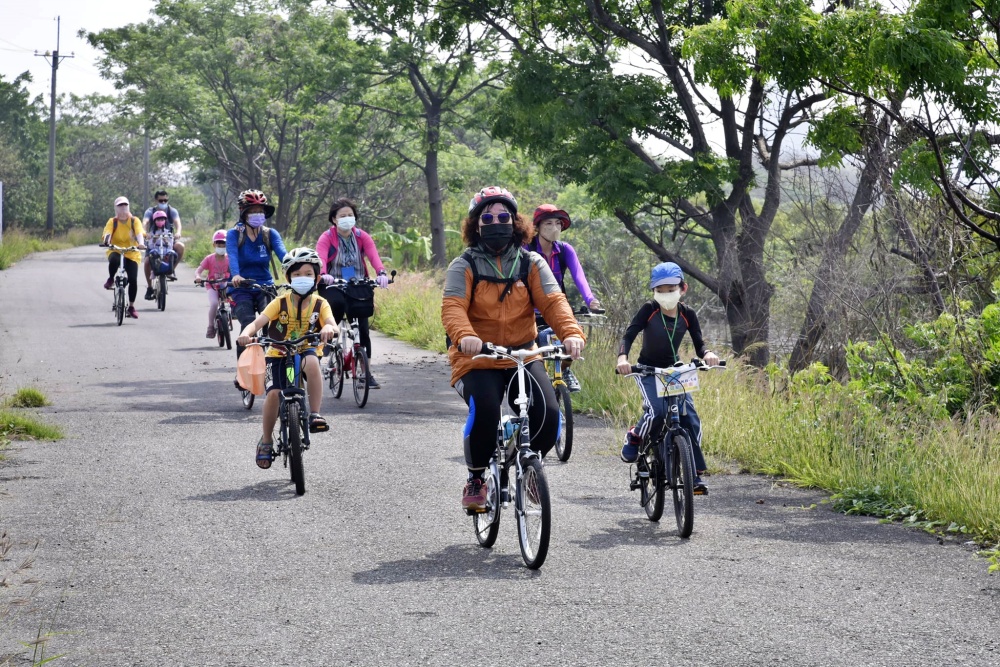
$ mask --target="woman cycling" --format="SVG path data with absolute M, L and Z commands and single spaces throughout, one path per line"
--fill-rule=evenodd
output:
M 472 358 L 480 352 L 485 341 L 516 349 L 533 349 L 537 332 L 533 318 L 536 307 L 550 323 L 572 357 L 578 358 L 584 346 L 584 335 L 565 297 L 546 262 L 540 255 L 523 250 L 521 245 L 531 240 L 533 229 L 517 211 L 516 199 L 505 189 L 494 186 L 483 188 L 473 197 L 462 230 L 468 249 L 449 264 L 442 305 L 442 320 L 450 339 L 449 360 L 452 367 L 451 382 L 469 406 L 469 415 L 464 431 L 464 448 L 469 477 L 463 491 L 462 506 L 468 512 L 482 511 L 487 499 L 482 475 L 493 453 L 503 398 L 509 387 L 513 388 L 507 399 L 512 408 L 518 387 L 510 382 L 516 370 L 512 361 Z M 529 413 L 532 447 L 543 455 L 555 445 L 560 423 L 555 393 L 538 357 L 526 366 L 531 378 Z
M 526 245 L 526 249 L 539 253 L 543 256 L 565 294 L 565 273 L 569 272 L 585 304 L 592 313 L 604 313 L 601 303 L 593 295 L 575 250 L 569 243 L 559 240 L 561 233 L 569 228 L 572 223 L 568 213 L 551 204 L 543 204 L 534 210 L 533 221 L 537 237 Z M 564 377 L 571 392 L 578 392 L 581 388 L 579 381 L 569 368 L 570 361 L 564 365 Z M 535 319 L 540 331 L 548 327 L 544 320 L 540 315 Z M 543 336 L 538 342 L 543 345 L 548 344 L 547 336 Z
M 270 300 L 264 292 L 240 286 L 248 278 L 262 285 L 273 285 L 273 280 L 270 268 L 272 253 L 280 263 L 287 253 L 279 232 L 264 225 L 265 220 L 274 214 L 275 208 L 267 203 L 267 199 L 262 191 L 250 189 L 241 193 L 238 198 L 239 220 L 226 234 L 226 247 L 232 285 L 230 293 L 234 301 L 234 315 L 243 328 L 253 322 L 257 314 L 262 313 Z M 242 353 L 244 346 L 237 344 L 237 358 Z M 238 380 L 234 380 L 235 386 L 241 390 Z
M 376 272 L 376 281 L 380 287 L 387 288 L 388 277 L 372 238 L 368 233 L 357 228 L 357 208 L 353 201 L 341 197 L 332 203 L 328 217 L 331 227 L 322 233 L 316 244 L 316 250 L 324 268 L 320 293 L 330 304 L 338 322 L 344 318 L 346 307 L 345 298 L 340 290 L 327 287 L 337 278 L 347 279 L 357 276 L 369 277 L 366 258 Z M 373 389 L 381 388 L 370 371 L 372 349 L 368 317 L 360 317 L 359 322 L 360 344 L 364 346 L 369 361 L 368 386 Z
M 131 214 L 128 199 L 122 195 L 115 200 L 115 216 L 108 220 L 103 231 L 103 244 L 124 247 L 144 247 L 143 241 L 144 235 L 141 223 L 138 218 Z M 138 265 L 141 260 L 141 254 L 135 250 L 124 253 L 124 263 L 128 281 L 128 297 L 129 303 L 126 316 L 139 319 L 134 305 L 137 295 L 137 284 Z M 113 289 L 114 278 L 123 260 L 122 254 L 112 250 L 107 250 L 109 277 L 103 287 L 108 290 Z

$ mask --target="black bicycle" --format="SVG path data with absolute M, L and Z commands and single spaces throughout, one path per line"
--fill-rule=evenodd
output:
M 279 418 L 279 430 L 276 442 L 276 455 L 281 456 L 285 467 L 290 469 L 290 474 L 297 495 L 303 495 L 305 491 L 303 452 L 309 449 L 309 434 L 307 401 L 302 368 L 302 353 L 304 349 L 320 340 L 320 334 L 312 333 L 299 338 L 285 341 L 273 339 L 260 334 L 249 344 L 282 348 L 285 353 L 279 372 L 284 373 L 286 382 L 280 393 Z
M 686 408 L 686 394 L 699 390 L 698 371 L 725 368 L 725 362 L 720 362 L 719 366 L 711 367 L 696 359 L 688 364 L 678 363 L 669 369 L 635 364 L 627 377 L 634 377 L 638 386 L 642 377 L 654 376 L 658 378 L 657 397 L 668 401 L 669 419 L 664 421 L 658 433 L 650 434 L 643 440 L 630 485 L 631 490 L 640 490 L 640 501 L 650 521 L 660 521 L 664 508 L 664 497 L 667 489 L 671 490 L 679 536 L 687 539 L 692 533 L 694 520 L 693 507 L 694 485 L 696 475 L 693 448 L 688 432 L 680 425 L 680 416 Z
M 555 348 L 550 346 L 529 350 L 514 350 L 485 342 L 481 354 L 473 358 L 505 358 L 517 363 L 518 394 L 514 404 L 518 407 L 518 415 L 510 417 L 503 416 L 498 426 L 495 452 L 489 463 L 485 480 L 487 491 L 486 507 L 481 512 L 472 511 L 474 532 L 480 545 L 487 548 L 494 544 L 498 535 L 501 510 L 509 505 L 511 498 L 511 467 L 515 471 L 513 496 L 520 550 L 527 568 L 538 569 L 544 563 L 549 545 L 551 526 L 551 512 L 549 491 L 540 454 L 531 448 L 528 409 L 529 400 L 526 385 L 528 374 L 525 368 L 525 358 L 550 352 Z
M 232 349 L 232 340 L 231 333 L 233 328 L 232 319 L 232 304 L 227 292 L 227 287 L 229 283 L 229 278 L 223 279 L 195 279 L 194 284 L 201 286 L 207 284 L 213 286 L 217 292 L 219 305 L 215 317 L 215 326 L 217 334 L 218 345 L 227 349 Z
M 277 297 L 277 288 L 274 284 L 266 285 L 261 284 L 251 279 L 243 279 L 239 288 L 247 288 L 253 290 L 264 292 L 268 299 L 272 300 Z M 240 388 L 240 391 L 244 408 L 250 410 L 254 404 L 255 396 L 249 389 Z

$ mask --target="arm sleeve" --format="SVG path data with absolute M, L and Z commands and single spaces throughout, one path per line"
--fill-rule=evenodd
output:
M 452 261 L 446 273 L 444 297 L 442 301 L 441 316 L 444 327 L 453 344 L 457 345 L 464 337 L 477 335 L 468 316 L 468 310 L 471 302 L 472 278 L 468 263 L 460 256 Z
M 588 307 L 594 299 L 594 297 L 581 265 L 577 254 L 571 245 L 564 242 L 562 250 L 565 255 L 566 265 L 585 303 Z
M 213 257 L 211 254 L 202 260 L 197 269 L 197 276 L 202 270 L 211 272 L 211 266 L 210 262 L 212 261 Z
M 270 230 L 271 238 L 271 248 L 273 253 L 275 253 L 277 259 L 280 264 L 287 252 L 280 234 L 275 229 L 271 228 Z
M 363 253 L 377 273 L 385 272 L 385 268 L 381 260 L 373 239 L 370 234 L 362 231 Z
M 528 286 L 530 290 L 533 304 L 541 313 L 547 324 L 552 327 L 562 341 L 573 335 L 585 339 L 584 332 L 577 321 L 567 300 L 546 261 L 542 256 L 536 253 L 531 253 L 532 263 L 528 276 Z
M 230 229 L 227 233 L 226 240 L 227 252 L 227 256 L 229 264 L 230 274 L 233 276 L 241 275 L 240 270 L 238 256 L 238 230 L 234 229 Z
M 635 315 L 623 335 L 619 348 L 619 355 L 628 355 L 634 341 L 640 332 L 644 329 L 647 322 L 653 311 L 650 303 L 645 303 Z
M 699 320 L 695 311 L 687 306 L 683 307 L 688 320 L 688 331 L 695 349 L 698 358 L 704 357 L 706 350 L 701 329 Z
M 317 240 L 316 247 L 316 251 L 322 263 L 322 268 L 321 273 L 326 273 L 329 262 L 329 253 L 331 246 L 331 244 L 328 231 L 324 231 Z
M 324 299 L 321 305 L 320 310 L 320 319 L 321 327 L 325 325 L 328 320 L 336 320 L 333 314 L 332 309 L 329 303 Z

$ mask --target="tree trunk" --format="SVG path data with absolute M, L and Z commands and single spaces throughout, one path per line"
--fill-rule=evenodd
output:
M 447 264 L 445 234 L 445 230 L 439 172 L 438 167 L 438 148 L 440 137 L 441 112 L 438 104 L 433 104 L 426 114 L 427 147 L 424 170 L 428 194 L 430 221 L 432 256 L 434 266 L 444 268 Z

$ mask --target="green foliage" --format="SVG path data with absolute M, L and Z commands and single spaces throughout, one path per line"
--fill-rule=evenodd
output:
M 33 439 L 44 440 L 58 440 L 64 437 L 61 428 L 44 423 L 33 416 L 8 410 L 0 410 L 0 447 L 5 446 L 13 440 Z
M 29 387 L 24 387 L 16 391 L 10 398 L 5 401 L 6 407 L 17 408 L 34 408 L 46 406 L 49 402 L 43 392 L 35 388 Z
M 379 250 L 381 258 L 392 267 L 414 269 L 428 265 L 432 259 L 431 238 L 420 234 L 416 228 L 409 228 L 404 233 L 395 232 L 387 222 L 379 222 L 369 231 Z
M 813 122 L 807 133 L 807 142 L 820 149 L 819 166 L 830 167 L 840 167 L 844 154 L 857 153 L 862 149 L 863 141 L 860 132 L 863 120 L 857 106 L 838 107 L 828 112 Z
M 445 332 L 441 317 L 441 302 L 443 291 L 443 276 L 432 274 L 400 274 L 388 290 L 376 290 L 376 310 L 372 320 L 372 328 L 425 349 L 445 353 Z
M 63 249 L 99 243 L 101 235 L 99 229 L 74 229 L 52 238 L 45 238 L 16 230 L 5 230 L 3 236 L 3 242 L 0 246 L 0 270 L 7 269 L 15 263 L 30 254 L 37 252 Z

